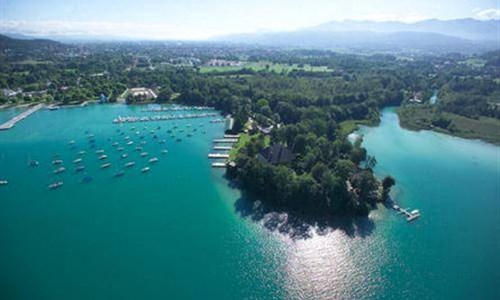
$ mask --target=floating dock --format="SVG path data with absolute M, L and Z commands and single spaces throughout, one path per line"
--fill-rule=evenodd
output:
M 238 141 L 238 139 L 216 139 L 212 141 L 215 143 L 237 143 Z
M 0 126 L 0 130 L 6 130 L 10 129 L 18 122 L 28 117 L 32 114 L 34 113 L 45 106 L 44 104 L 39 104 L 35 106 L 26 111 L 25 111 L 6 122 L 1 125 Z
M 212 163 L 212 167 L 217 168 L 226 168 L 227 166 L 226 162 L 215 162 L 217 163 Z
M 229 154 L 217 153 L 211 153 L 207 155 L 209 156 L 207 157 L 212 158 L 221 158 L 225 159 L 229 158 Z
M 216 117 L 220 115 L 216 113 L 200 113 L 198 114 L 193 114 L 171 115 L 166 115 L 144 116 L 129 116 L 123 117 L 119 116 L 112 121 L 115 124 L 129 123 L 146 122 L 167 121 L 171 120 L 190 119 L 199 118 Z
M 213 149 L 216 150 L 230 150 L 233 148 L 230 146 L 214 146 Z
M 224 138 L 231 139 L 239 139 L 240 135 L 239 134 L 235 135 L 230 134 L 226 134 L 225 133 Z
M 410 222 L 417 219 L 421 216 L 419 210 L 416 209 L 410 212 L 410 208 L 403 209 L 393 202 L 389 204 L 395 210 L 404 217 L 405 217 L 408 222 Z

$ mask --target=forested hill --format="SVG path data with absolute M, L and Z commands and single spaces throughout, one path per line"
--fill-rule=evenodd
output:
M 0 50 L 10 49 L 21 50 L 26 50 L 30 48 L 39 49 L 48 49 L 46 50 L 55 49 L 62 49 L 67 46 L 55 41 L 50 40 L 46 39 L 17 39 L 9 37 L 5 35 L 0 34 Z

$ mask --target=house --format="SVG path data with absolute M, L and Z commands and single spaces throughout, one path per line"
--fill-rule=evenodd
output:
M 275 165 L 288 163 L 294 159 L 294 154 L 285 146 L 281 144 L 275 144 L 271 146 L 264 149 L 259 152 L 259 161 L 266 162 Z
M 128 89 L 128 94 L 133 96 L 134 97 L 142 97 L 145 99 L 156 99 L 157 97 L 157 96 L 151 89 L 142 87 L 138 87 L 140 88 L 134 88 Z

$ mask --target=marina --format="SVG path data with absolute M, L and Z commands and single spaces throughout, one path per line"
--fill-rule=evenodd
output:
M 119 116 L 113 120 L 114 125 L 115 124 L 130 123 L 145 122 L 168 121 L 175 120 L 190 119 L 201 118 L 216 117 L 220 115 L 217 113 L 202 113 L 198 114 L 172 115 L 147 116 L 137 117 L 139 116 L 129 116 L 123 117 Z

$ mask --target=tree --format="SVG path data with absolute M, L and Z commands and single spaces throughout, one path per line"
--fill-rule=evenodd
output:
M 388 196 L 392 187 L 393 186 L 397 183 L 396 182 L 394 178 L 390 176 L 386 176 L 382 181 L 382 191 L 381 200 L 385 200 Z
M 162 88 L 159 93 L 157 99 L 158 102 L 163 103 L 169 101 L 173 93 L 172 88 L 171 90 L 170 86 L 166 86 Z

